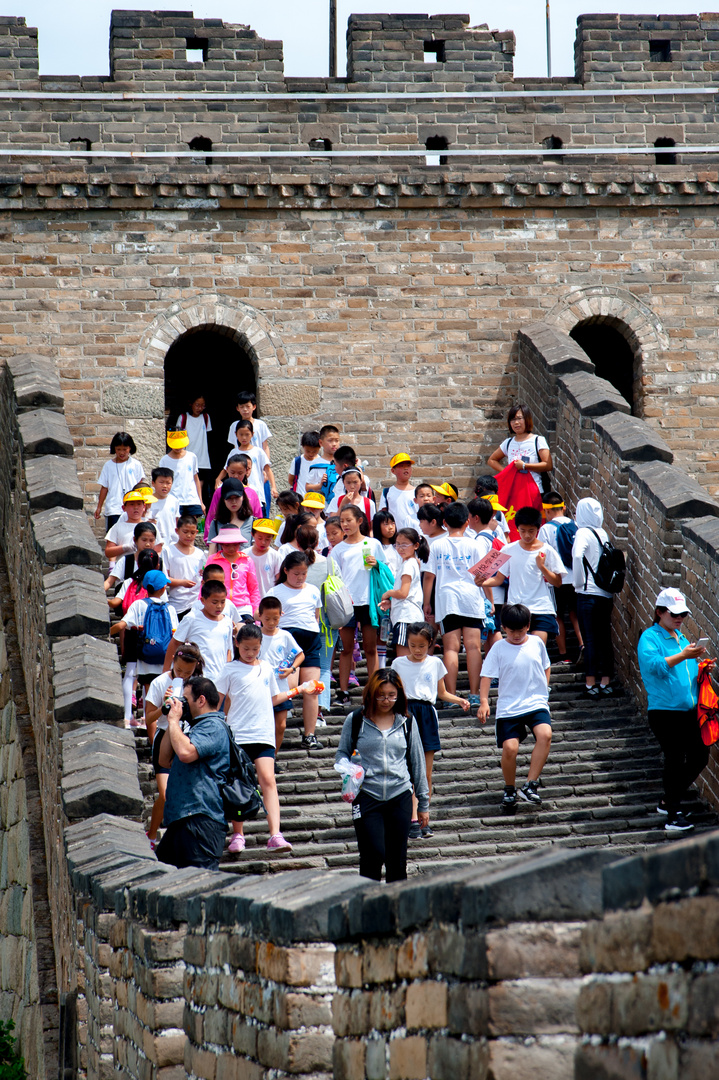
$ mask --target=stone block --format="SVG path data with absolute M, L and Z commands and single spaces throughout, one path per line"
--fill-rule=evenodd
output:
M 719 970 L 709 970 L 693 975 L 690 982 L 687 1029 L 691 1035 L 716 1039 L 719 1035 Z
M 390 1059 L 389 1080 L 424 1080 L 427 1075 L 427 1042 L 423 1036 L 408 1036 L 394 1039 L 390 1041 Z
M 635 1036 L 661 1031 L 677 1031 L 686 1027 L 688 1012 L 688 995 L 687 976 L 682 970 L 664 973 L 638 974 L 612 982 L 612 1029 L 617 1035 Z
M 636 482 L 639 489 L 649 494 L 667 518 L 671 519 L 713 517 L 719 517 L 719 502 L 710 496 L 702 486 L 688 476 L 684 470 L 676 466 L 662 463 L 670 461 L 666 456 L 659 461 L 646 461 L 631 468 L 630 475 Z
M 651 955 L 653 963 L 684 963 L 689 960 L 719 960 L 719 896 L 711 894 L 683 899 L 672 903 L 660 904 L 654 909 L 651 924 Z
M 489 1007 L 487 987 L 463 983 L 453 983 L 449 988 L 447 1014 L 447 1025 L 451 1033 L 455 1035 L 485 1036 L 488 1032 L 488 1011 Z
M 406 1025 L 408 1029 L 443 1028 L 447 1026 L 448 1004 L 448 987 L 446 983 L 433 981 L 416 981 L 407 986 L 405 1007 Z
M 434 1080 L 486 1080 L 488 1074 L 489 1048 L 486 1040 L 468 1040 L 443 1036 L 433 1036 L 429 1043 L 428 1062 L 428 1074 Z
M 365 1080 L 365 1058 L 366 1050 L 364 1042 L 360 1040 L 337 1040 L 334 1045 L 332 1056 L 332 1074 L 335 1080 Z
M 651 964 L 654 950 L 652 945 L 653 921 L 651 912 L 642 910 L 637 912 L 609 912 L 602 921 L 588 922 L 581 934 L 580 962 L 583 971 L 622 972 L 644 971 Z
M 574 1033 L 578 1030 L 575 1015 L 576 1004 L 580 985 L 579 979 L 530 979 L 503 982 L 489 987 L 488 993 L 489 1013 L 489 1032 L 496 1036 Z
M 622 460 L 629 462 L 652 462 L 659 461 L 671 464 L 674 458 L 673 453 L 663 438 L 649 424 L 638 418 L 615 412 L 595 418 L 594 423 L 595 428 L 602 438 L 606 440 Z
M 102 388 L 102 411 L 113 416 L 137 419 L 164 419 L 164 388 L 161 380 L 117 378 Z
M 260 942 L 257 954 L 257 970 L 260 975 L 271 980 L 293 986 L 311 986 L 322 981 L 324 972 L 334 972 L 334 951 L 330 949 L 288 948 L 277 946 L 270 942 Z
M 56 642 L 52 647 L 53 663 L 53 683 L 55 691 L 55 717 L 58 722 L 103 720 L 108 721 L 121 720 L 124 714 L 120 668 L 116 648 L 110 643 L 84 634 L 68 640 Z
M 47 565 L 54 566 L 65 563 L 87 566 L 99 566 L 102 560 L 102 556 L 84 513 L 61 506 L 31 514 L 33 532 L 40 556 Z
M 85 567 L 64 567 L 46 574 L 43 580 L 43 590 L 45 595 L 47 631 L 51 638 L 77 636 L 81 634 L 102 637 L 108 637 L 109 619 L 106 596 L 104 592 L 102 574 Z
M 560 383 L 582 415 L 590 417 L 605 415 L 615 412 L 630 414 L 630 408 L 629 404 L 610 383 L 586 371 L 582 371 L 561 376 Z
M 25 465 L 25 474 L 28 498 L 32 513 L 60 506 L 73 510 L 83 510 L 83 497 L 74 460 L 54 455 L 45 455 L 40 457 L 29 459 Z
M 46 408 L 28 410 L 18 416 L 18 431 L 24 459 L 48 455 L 55 455 L 72 458 L 74 450 L 73 441 L 64 415 Z
M 520 979 L 533 976 L 544 977 L 576 977 L 580 975 L 579 950 L 583 924 L 579 923 L 525 923 L 494 931 L 488 931 L 486 937 L 488 977 L 494 980 Z
M 702 1080 L 719 1075 L 719 1040 L 698 1040 L 686 1039 L 682 1041 L 679 1053 L 679 1064 L 678 1077 L 682 1080 Z

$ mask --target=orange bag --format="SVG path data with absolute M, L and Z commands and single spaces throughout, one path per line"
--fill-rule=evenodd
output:
M 517 541 L 519 537 L 514 521 L 517 510 L 526 506 L 531 506 L 542 512 L 542 496 L 533 478 L 531 473 L 518 470 L 512 462 L 496 475 L 498 487 L 498 499 L 501 504 L 508 508 L 505 515 L 510 531 L 510 541 Z
M 698 681 L 698 718 L 701 736 L 703 743 L 708 746 L 712 745 L 719 740 L 719 720 L 718 716 L 719 698 L 711 683 L 710 676 L 710 660 L 703 660 L 699 662 Z

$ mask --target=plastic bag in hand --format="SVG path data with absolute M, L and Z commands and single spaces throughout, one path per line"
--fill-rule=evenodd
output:
M 358 756 L 355 751 L 352 762 L 346 756 L 334 765 L 334 769 L 342 776 L 341 799 L 346 802 L 352 803 L 359 793 L 364 777 L 364 770 L 360 762 L 353 760 Z

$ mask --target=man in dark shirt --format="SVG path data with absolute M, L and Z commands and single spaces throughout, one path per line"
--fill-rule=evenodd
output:
M 191 718 L 191 730 L 186 735 L 181 728 L 182 704 L 178 698 L 173 699 L 168 716 L 168 728 L 163 738 L 159 755 L 160 765 L 171 768 L 168 779 L 164 817 L 166 831 L 156 851 L 159 860 L 179 867 L 194 866 L 217 870 L 224 845 L 226 826 L 220 789 L 229 772 L 229 730 L 222 714 L 217 711 L 219 695 L 213 681 L 202 677 L 194 677 L 185 684 L 184 690 Z

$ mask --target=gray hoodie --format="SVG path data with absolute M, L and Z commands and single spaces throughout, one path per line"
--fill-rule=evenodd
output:
M 363 715 L 356 746 L 365 772 L 362 790 L 379 801 L 387 801 L 414 788 L 420 812 L 427 812 L 429 808 L 429 796 L 423 748 L 416 721 L 411 717 L 410 756 L 412 778 L 409 772 L 406 759 L 407 741 L 405 729 L 409 718 L 395 713 L 394 723 L 387 733 L 383 733 L 370 719 Z M 335 760 L 336 764 L 342 758 L 351 758 L 352 712 L 345 719 Z
M 594 596 L 611 597 L 612 594 L 597 588 L 591 572 L 586 570 L 584 563 L 584 557 L 590 566 L 596 568 L 601 554 L 600 543 L 591 530 L 595 530 L 603 544 L 608 538 L 603 526 L 603 511 L 599 501 L 590 497 L 581 499 L 577 504 L 575 519 L 577 526 L 573 547 L 573 583 L 577 594 Z

